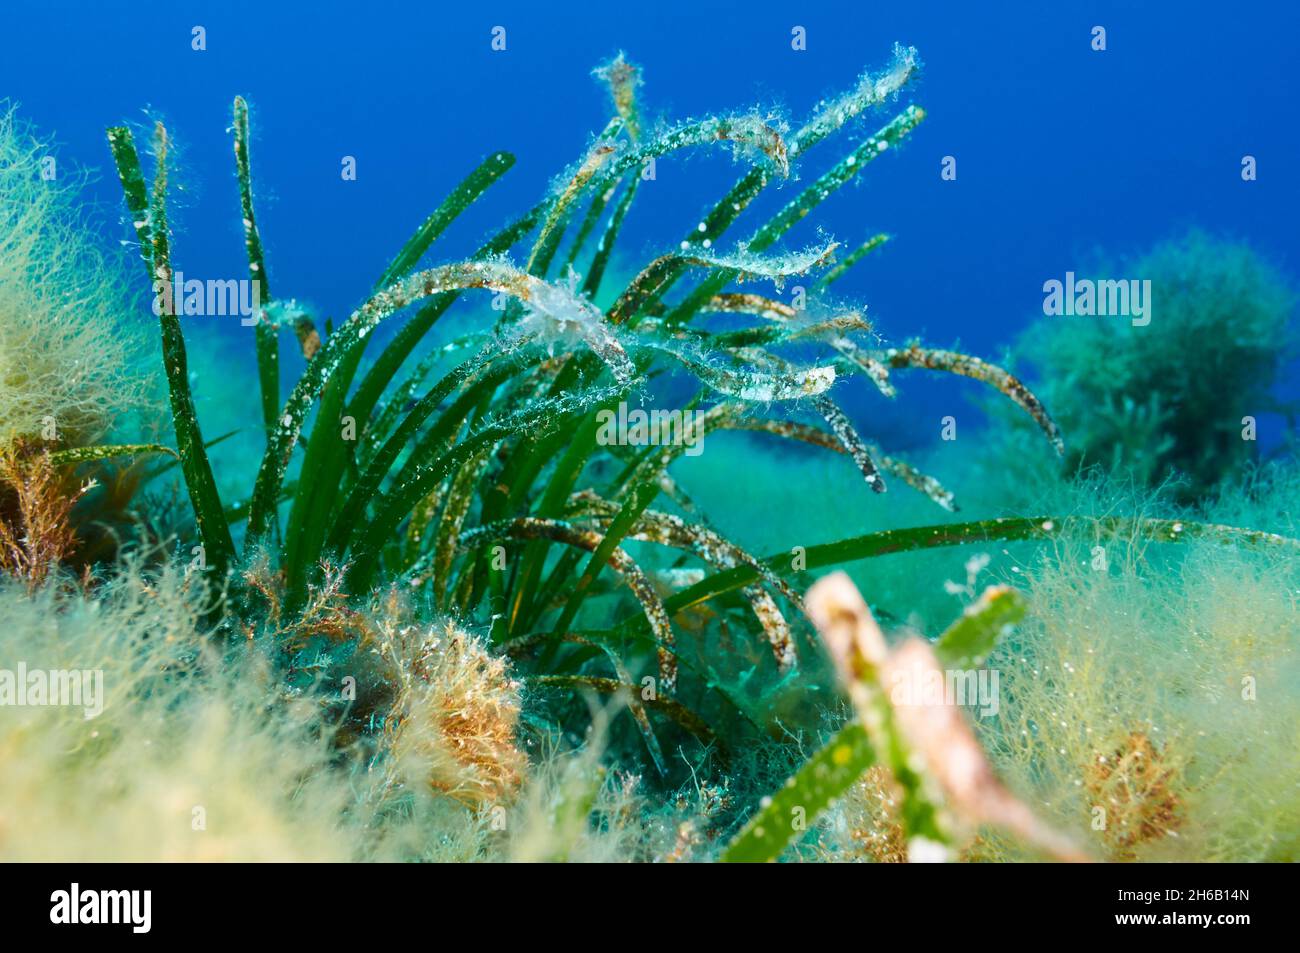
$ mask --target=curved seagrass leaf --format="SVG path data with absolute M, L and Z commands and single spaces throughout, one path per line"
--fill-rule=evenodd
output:
M 249 153 L 249 115 L 247 103 L 242 96 L 236 96 L 233 104 L 234 122 L 234 144 L 245 245 L 249 268 L 250 280 L 259 290 L 257 300 L 264 303 L 272 300 L 262 246 L 253 205 Z M 268 435 L 274 427 L 280 403 L 279 390 L 279 347 L 276 327 L 259 314 L 254 333 L 264 425 Z
M 925 116 L 925 111 L 914 105 L 908 107 L 800 193 L 752 236 L 745 247 L 751 252 L 761 252 L 767 249 L 792 227 L 832 194 L 862 171 L 868 164 L 899 143 L 918 126 Z M 734 277 L 725 271 L 721 271 L 704 280 L 667 318 L 667 324 L 685 323 Z
M 1025 598 L 1016 590 L 1007 586 L 994 586 L 986 589 L 977 602 L 966 609 L 961 617 L 944 631 L 933 647 L 941 662 L 953 669 L 963 669 L 978 666 L 992 652 L 1003 633 L 1022 619 L 1026 610 Z
M 871 326 L 858 312 L 851 311 L 816 320 L 784 318 L 780 313 L 781 303 L 755 295 L 722 294 L 712 297 L 703 310 L 709 313 L 748 311 L 751 306 L 758 315 L 779 323 L 715 333 L 678 325 L 671 327 L 672 336 L 686 336 L 707 342 L 710 347 L 734 350 L 738 358 L 743 360 L 745 352 L 757 346 L 779 345 L 809 338 L 825 342 L 866 370 L 863 359 L 867 352 L 848 338 L 846 332 L 870 330 Z M 747 301 L 744 307 L 737 307 L 736 299 L 752 299 L 752 305 Z M 879 385 L 873 373 L 873 382 Z
M 891 235 L 880 233 L 873 236 L 838 262 L 814 282 L 812 290 L 816 292 L 822 291 L 835 281 L 842 277 L 845 273 L 869 253 L 880 247 L 890 240 Z
M 662 603 L 645 573 L 627 553 L 616 545 L 605 552 L 602 565 L 607 564 L 620 575 L 642 607 L 646 623 L 659 643 L 657 652 L 659 664 L 660 682 L 659 690 L 664 694 L 672 694 L 675 688 L 677 667 L 673 630 Z M 470 549 L 498 538 L 533 539 L 545 538 L 594 553 L 593 559 L 602 555 L 603 536 L 594 530 L 582 530 L 562 521 L 525 517 L 511 521 L 478 527 L 462 536 L 462 548 Z M 557 638 L 564 633 L 557 629 L 553 633 Z
M 845 413 L 827 395 L 821 394 L 813 398 L 814 406 L 830 426 L 837 440 L 846 450 L 873 491 L 879 493 L 886 492 L 886 485 L 867 446 Z
M 444 292 L 478 288 L 500 292 L 521 299 L 541 315 L 565 321 L 581 319 L 595 323 L 596 309 L 584 300 L 500 262 L 469 262 L 434 267 L 409 277 L 373 295 L 330 335 L 291 393 L 261 465 L 253 493 L 248 529 L 248 546 L 259 546 L 269 529 L 274 505 L 293 448 L 315 396 L 338 369 L 356 358 L 357 347 L 381 321 L 417 301 Z
M 711 117 L 695 121 L 688 121 L 632 148 L 624 149 L 601 168 L 599 174 L 591 178 L 586 186 L 598 190 L 608 188 L 628 171 L 641 169 L 649 161 L 681 149 L 725 143 L 749 146 L 763 155 L 777 174 L 784 178 L 789 174 L 788 147 L 780 131 L 754 114 Z
M 693 340 L 713 349 L 730 350 L 737 361 L 745 361 L 747 356 L 762 346 L 788 343 L 803 338 L 813 338 L 824 342 L 844 356 L 853 369 L 864 371 L 885 397 L 895 397 L 896 393 L 888 382 L 889 369 L 872 353 L 849 338 L 847 333 L 870 331 L 872 326 L 858 311 L 848 311 L 815 320 L 802 316 L 797 309 L 757 294 L 737 293 L 720 293 L 712 297 L 701 309 L 701 313 L 743 313 L 761 316 L 774 324 L 715 332 L 679 325 L 669 326 L 656 318 L 648 327 L 668 340 Z M 776 361 L 776 355 L 763 351 L 767 364 Z M 654 305 L 655 310 L 662 310 L 661 305 Z
M 896 95 L 917 72 L 919 64 L 915 48 L 895 45 L 892 65 L 880 75 L 864 73 L 855 88 L 823 105 L 809 122 L 796 133 L 790 144 L 790 157 L 801 156 L 866 110 L 884 103 Z M 736 183 L 682 240 L 688 244 L 716 244 L 720 236 L 770 182 L 768 171 L 756 166 Z M 700 305 L 726 284 L 714 283 L 711 292 L 692 297 L 682 308 L 681 323 Z M 685 272 L 684 268 L 668 279 L 661 290 L 661 294 Z
M 377 282 L 376 287 L 382 288 L 407 275 L 425 254 L 432 243 L 449 225 L 516 163 L 516 157 L 509 152 L 499 151 L 490 155 L 461 182 L 425 220 L 398 253 Z
M 783 178 L 789 173 L 786 145 L 779 131 L 753 115 L 712 117 L 699 121 L 689 122 L 633 147 L 620 149 L 613 141 L 613 134 L 624 125 L 621 118 L 613 120 L 570 176 L 564 189 L 550 201 L 547 214 L 524 270 L 539 277 L 544 276 L 557 249 L 570 206 L 588 189 L 604 194 L 629 170 L 641 168 L 649 161 L 680 149 L 723 142 L 747 145 L 764 155 Z
M 789 305 L 754 293 L 722 293 L 712 297 L 701 310 L 714 313 L 726 313 L 753 314 L 774 322 L 782 323 L 791 321 L 799 317 L 799 310 Z M 771 328 L 779 335 L 781 328 Z M 722 341 L 720 336 L 713 340 Z
M 879 106 L 893 99 L 918 72 L 921 66 L 916 48 L 895 43 L 892 52 L 892 61 L 886 69 L 873 75 L 869 70 L 861 76 L 856 86 L 833 100 L 819 104 L 815 114 L 795 135 L 792 142 L 792 154 L 801 154 L 844 126 L 849 121 L 868 109 Z
M 640 697 L 641 686 L 612 679 L 580 675 L 535 675 L 528 679 L 532 684 L 563 689 L 587 688 L 605 694 L 614 694 L 625 692 L 634 697 Z M 650 708 L 665 715 L 706 744 L 715 744 L 719 741 L 703 719 L 675 699 L 657 695 L 652 699 L 646 699 L 645 704 Z
M 561 225 L 567 221 L 568 211 L 600 168 L 614 157 L 616 150 L 613 140 L 624 124 L 621 119 L 613 119 L 584 158 L 564 189 L 551 203 L 524 268 L 528 273 L 544 277 L 557 248 L 562 234 Z
M 746 430 L 769 433 L 780 438 L 797 440 L 847 455 L 850 450 L 833 435 L 819 428 L 796 422 L 748 415 L 743 404 L 731 401 L 717 404 L 705 412 L 694 427 L 700 439 L 720 429 Z M 909 486 L 924 494 L 941 507 L 953 511 L 957 509 L 951 492 L 947 490 L 934 478 L 923 473 L 904 461 L 884 455 L 875 445 L 864 444 L 883 470 L 897 476 Z M 654 448 L 635 463 L 635 472 L 622 478 L 636 482 L 660 478 L 670 464 L 688 448 L 683 440 L 675 444 Z
M 867 376 L 882 395 L 892 399 L 898 395 L 889 378 L 889 368 L 867 350 L 844 336 L 827 336 L 827 342 L 844 357 L 847 362 L 863 372 Z
M 647 715 L 640 691 L 631 690 L 624 697 L 636 722 L 660 777 L 668 774 L 661 746 Z M 573 633 L 569 633 L 562 637 L 565 642 L 592 647 L 602 653 L 614 670 L 616 679 L 621 683 L 634 688 L 634 681 L 629 671 L 617 653 L 604 642 L 594 641 Z
M 423 337 L 457 298 L 459 293 L 447 292 L 431 299 L 423 306 L 396 333 L 359 384 L 349 405 L 348 414 L 360 423 L 368 421 L 375 406 L 402 364 Z M 493 237 L 473 255 L 471 260 L 480 261 L 505 253 L 535 226 L 546 207 L 541 203 Z
M 848 789 L 875 761 L 875 754 L 866 733 L 860 724 L 853 722 L 844 727 L 800 767 L 781 789 L 772 795 L 729 844 L 720 860 L 729 863 L 775 862 L 797 833 L 794 821 L 799 817 L 808 825 Z
M 914 343 L 903 349 L 890 349 L 884 352 L 883 361 L 893 368 L 920 368 L 953 373 L 982 381 L 996 388 L 1028 413 L 1044 432 L 1059 456 L 1064 456 L 1065 448 L 1059 429 L 1037 397 L 1017 378 L 1004 369 L 978 358 L 957 352 L 925 348 Z
M 234 555 L 234 546 L 210 467 L 189 388 L 187 358 L 182 330 L 174 308 L 163 307 L 159 316 L 162 357 L 168 383 L 177 450 L 207 563 L 219 576 L 224 574 Z M 172 283 L 166 215 L 167 161 L 168 138 L 160 122 L 155 127 L 157 164 L 152 202 L 148 202 L 139 159 L 130 131 L 125 127 L 112 127 L 106 133 L 151 282 Z
M 808 186 L 784 207 L 752 237 L 748 244 L 751 251 L 761 252 L 767 248 L 832 194 L 850 181 L 875 159 L 897 145 L 920 124 L 926 114 L 922 108 L 912 105 L 905 109 L 874 134 L 866 139 L 846 157 Z
M 777 591 L 798 609 L 803 610 L 803 601 L 788 585 L 744 549 L 707 527 L 690 523 L 676 515 L 647 509 L 628 533 L 626 537 L 691 552 L 716 569 L 728 569 L 740 564 L 753 565 L 762 575 L 762 581 Z M 746 586 L 744 593 L 767 638 L 780 672 L 788 671 L 798 660 L 789 627 L 773 599 L 760 586 Z M 584 491 L 570 499 L 569 516 L 591 514 L 607 520 L 615 519 L 623 509 L 616 503 L 602 499 L 589 491 Z
M 780 370 L 747 367 L 738 369 L 711 364 L 705 356 L 692 348 L 675 343 L 671 345 L 651 342 L 645 346 L 670 356 L 687 368 L 699 381 L 720 394 L 751 403 L 768 403 L 806 398 L 822 394 L 834 384 L 837 374 L 833 365 L 816 365 L 808 367 L 788 366 Z
M 608 320 L 614 324 L 630 322 L 657 302 L 673 276 L 686 268 L 720 269 L 728 274 L 728 280 L 746 281 L 767 278 L 779 284 L 787 278 L 802 275 L 831 261 L 838 244 L 832 243 L 779 257 L 765 257 L 755 254 L 748 248 L 741 254 L 721 256 L 701 250 L 692 253 L 676 252 L 665 254 L 651 262 L 634 278 L 608 312 Z
M 613 59 L 592 71 L 592 76 L 608 85 L 612 103 L 616 113 L 623 122 L 632 141 L 637 142 L 640 137 L 640 113 L 636 97 L 636 90 L 641 84 L 641 67 L 627 60 L 621 50 Z
M 789 625 L 772 596 L 765 590 L 756 585 L 743 587 L 742 591 L 762 629 L 769 645 L 780 673 L 784 674 L 792 670 L 797 663 L 797 654 Z
M 1093 531 L 1099 535 L 1134 536 L 1158 542 L 1173 543 L 1204 539 L 1217 542 L 1255 546 L 1277 546 L 1300 551 L 1300 540 L 1258 531 L 1220 525 L 1161 519 L 1117 517 L 1096 518 L 1076 516 L 1064 517 L 1004 518 L 882 531 L 806 548 L 805 568 L 811 570 L 896 553 L 981 542 L 1000 542 L 1054 538 L 1064 533 Z M 713 575 L 664 601 L 665 609 L 672 615 L 758 580 L 759 574 L 747 565 Z M 781 553 L 761 560 L 770 570 L 783 574 L 791 572 L 790 553 Z M 639 627 L 635 619 L 625 627 Z
M 850 450 L 832 434 L 813 426 L 790 421 L 727 413 L 710 421 L 710 429 L 737 429 L 769 433 L 783 438 L 796 440 L 847 455 Z M 938 505 L 950 511 L 957 509 L 951 492 L 944 488 L 935 478 L 923 473 L 904 461 L 884 455 L 875 445 L 864 444 L 881 469 L 898 477 L 906 484 L 929 498 Z
M 676 514 L 646 509 L 628 532 L 628 538 L 689 551 L 716 568 L 728 569 L 740 564 L 751 565 L 761 574 L 761 581 L 773 588 L 795 606 L 802 606 L 802 599 L 784 581 L 744 549 L 708 527 L 691 523 Z M 608 521 L 623 511 L 618 503 L 603 499 L 590 491 L 582 491 L 571 498 L 567 514 L 570 518 L 590 514 Z
M 557 634 L 568 630 L 587 595 L 590 587 L 604 566 L 612 561 L 616 549 L 658 493 L 657 484 L 641 484 L 635 486 L 605 531 L 581 575 L 575 584 L 568 600 L 553 630 Z
M 179 460 L 179 455 L 172 448 L 157 444 L 127 444 L 125 445 L 102 445 L 73 448 L 57 451 L 50 454 L 50 462 L 57 466 L 70 465 L 122 456 L 133 456 L 145 454 L 160 453 L 169 455 Z

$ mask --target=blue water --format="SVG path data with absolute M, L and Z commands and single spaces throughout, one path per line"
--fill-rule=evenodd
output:
M 605 93 L 588 73 L 620 48 L 644 68 L 643 108 L 648 118 L 677 119 L 758 105 L 780 107 L 797 127 L 820 97 L 848 88 L 864 68 L 884 66 L 895 40 L 918 47 L 925 75 L 904 94 L 930 114 L 911 139 L 813 216 L 834 237 L 851 245 L 879 230 L 895 234 L 895 242 L 836 286 L 844 296 L 865 301 L 887 337 L 916 335 L 995 356 L 1017 331 L 1041 316 L 1042 282 L 1088 264 L 1092 250 L 1137 251 L 1192 224 L 1247 239 L 1292 274 L 1300 273 L 1297 94 L 1300 6 L 1292 2 L 1076 3 L 721 3 L 710 0 L 598 3 L 406 3 L 223 3 L 38 2 L 6 5 L 0 45 L 0 94 L 21 103 L 23 116 L 61 141 L 63 161 L 101 169 L 92 191 L 120 239 L 120 193 L 108 164 L 102 129 L 109 124 L 161 116 L 182 148 L 175 261 L 189 275 L 240 277 L 245 271 L 229 134 L 231 98 L 239 92 L 251 101 L 255 125 L 254 170 L 271 287 L 339 318 L 361 301 L 392 254 L 445 192 L 492 149 L 514 151 L 518 166 L 445 236 L 436 253 L 449 259 L 472 251 L 493 228 L 534 203 L 557 172 L 580 155 L 610 114 Z M 728 155 L 699 153 L 660 162 L 653 200 L 635 206 L 622 245 L 630 268 L 673 246 L 739 172 Z M 810 154 L 805 180 L 842 154 L 851 139 L 839 138 Z M 916 382 L 908 394 L 937 407 L 960 384 Z M 1239 164 L 1246 153 L 1258 157 L 1259 180 L 1242 182 Z M 1090 28 L 1107 27 L 1107 51 L 1090 50 Z M 793 25 L 807 27 L 808 50 L 790 50 Z M 507 51 L 490 50 L 490 29 L 507 27 Z M 940 180 L 944 155 L 957 157 L 958 181 Z M 796 247 L 816 239 L 807 222 L 786 239 Z M 343 155 L 357 157 L 357 181 L 339 177 Z M 207 50 L 191 50 L 191 26 L 206 27 Z M 741 238 L 762 220 L 761 210 L 744 218 L 732 237 Z M 793 192 L 768 193 L 759 209 L 774 209 Z M 883 113 L 853 132 L 876 127 Z

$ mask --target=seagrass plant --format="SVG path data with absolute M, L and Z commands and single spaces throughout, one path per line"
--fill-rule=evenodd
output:
M 685 441 L 651 433 L 643 446 L 610 446 L 598 439 L 600 413 L 641 395 L 649 382 L 672 374 L 693 381 L 699 436 L 722 429 L 762 432 L 840 453 L 861 472 L 867 497 L 900 481 L 951 511 L 954 499 L 937 481 L 876 447 L 835 400 L 836 382 L 858 374 L 893 398 L 892 371 L 916 368 L 966 375 L 998 389 L 1030 415 L 1059 453 L 1062 437 L 1040 402 L 1011 374 L 979 358 L 920 345 L 882 347 L 862 313 L 831 303 L 826 288 L 886 240 L 882 234 L 779 250 L 788 232 L 880 157 L 901 146 L 926 115 L 908 104 L 865 133 L 819 176 L 806 172 L 809 152 L 896 101 L 919 67 L 915 50 L 896 46 L 891 64 L 816 110 L 797 130 L 757 110 L 650 129 L 638 111 L 639 70 L 620 56 L 596 72 L 612 92 L 613 118 L 541 201 L 489 239 L 468 261 L 439 261 L 432 245 L 516 160 L 504 151 L 491 154 L 416 228 L 359 308 L 332 330 L 300 317 L 291 323 L 307 367 L 288 395 L 280 393 L 281 313 L 271 292 L 251 185 L 247 104 L 234 100 L 234 149 L 249 274 L 265 303 L 254 336 L 266 448 L 246 501 L 220 500 L 191 396 L 182 323 L 165 309 L 159 320 L 179 460 L 206 569 L 225 591 L 227 620 L 263 611 L 244 570 L 263 559 L 277 572 L 285 612 L 301 611 L 328 567 L 342 567 L 344 590 L 356 601 L 396 585 L 443 614 L 480 622 L 533 688 L 615 693 L 626 700 L 652 765 L 666 773 L 664 732 L 690 733 L 726 752 L 730 725 L 768 731 L 713 673 L 717 645 L 695 623 L 706 604 L 783 673 L 794 671 L 810 646 L 801 591 L 808 571 L 892 552 L 989 540 L 1050 536 L 1068 528 L 1069 518 L 1043 516 L 918 527 L 811 545 L 798 572 L 786 553 L 759 559 L 713 530 L 669 472 Z M 621 289 L 607 288 L 611 254 L 645 184 L 644 167 L 679 150 L 727 147 L 748 168 L 704 216 L 683 218 L 683 231 Z M 154 173 L 149 185 L 129 129 L 111 128 L 108 138 L 151 283 L 172 281 L 167 209 L 168 133 L 160 123 L 153 131 Z M 896 745 L 852 725 L 823 755 L 850 781 L 871 763 L 874 742 L 904 784 L 921 790 Z M 420 348 L 439 319 L 473 290 L 493 295 L 492 318 L 474 333 L 426 354 Z M 1169 541 L 1209 534 L 1263 542 L 1277 538 L 1187 523 L 1118 520 L 1112 529 Z M 793 195 L 775 215 L 733 240 L 732 231 L 752 201 L 779 179 Z M 774 856 L 786 840 L 759 825 L 732 848 L 737 860 Z M 809 301 L 799 309 L 779 297 L 783 281 L 810 275 Z M 940 839 L 918 793 L 913 832 Z M 366 354 L 380 322 L 401 322 L 377 353 Z M 629 541 L 663 548 L 664 560 L 637 561 Z M 608 617 L 590 610 L 593 595 L 615 597 Z M 129 449 L 104 447 L 84 452 L 105 455 Z

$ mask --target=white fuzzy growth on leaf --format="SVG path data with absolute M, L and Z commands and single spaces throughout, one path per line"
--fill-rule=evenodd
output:
M 616 379 L 623 384 L 629 383 L 635 375 L 635 369 L 625 349 L 598 308 L 578 292 L 579 276 L 570 268 L 566 284 L 551 284 L 535 279 L 529 279 L 530 293 L 525 299 L 525 314 L 515 328 L 515 334 L 535 339 L 554 354 L 558 344 L 561 351 L 571 350 L 579 344 L 585 345 L 608 366 Z
M 748 367 L 738 369 L 721 367 L 711 363 L 694 349 L 676 342 L 671 346 L 657 342 L 649 345 L 671 355 L 693 372 L 701 382 L 719 393 L 748 402 L 768 403 L 819 395 L 830 389 L 836 378 L 835 367 L 828 365 L 802 368 L 784 364 L 777 368 L 766 366 L 762 368 Z
M 798 135 L 792 145 L 792 152 L 797 153 L 801 148 L 821 140 L 866 110 L 882 104 L 895 96 L 920 69 L 920 61 L 916 48 L 895 43 L 893 51 L 893 60 L 887 69 L 879 73 L 865 72 L 852 90 L 820 106 L 814 117 Z
M 626 150 L 597 177 L 599 187 L 631 168 L 642 166 L 646 161 L 683 149 L 720 143 L 730 143 L 737 158 L 749 159 L 768 167 L 783 179 L 789 175 L 789 148 L 786 141 L 787 124 L 776 116 L 754 110 L 750 112 L 687 121 L 676 126 L 658 131 L 635 149 Z
M 305 318 L 310 318 L 312 312 L 306 305 L 294 298 L 278 299 L 263 303 L 258 315 L 259 321 L 266 323 L 274 327 L 284 327 L 293 328 L 298 320 Z
M 739 244 L 735 252 L 724 255 L 713 254 L 703 250 L 691 254 L 688 260 L 699 265 L 735 271 L 738 282 L 757 279 L 771 279 L 778 290 L 782 288 L 786 278 L 803 275 L 814 269 L 834 262 L 834 252 L 839 246 L 838 242 L 831 241 L 825 244 L 779 255 L 765 255 L 749 251 L 746 243 Z

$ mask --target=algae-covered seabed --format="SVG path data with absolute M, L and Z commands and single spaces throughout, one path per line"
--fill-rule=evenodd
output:
M 877 334 L 863 304 L 843 301 L 832 286 L 852 268 L 868 268 L 889 236 L 871 233 L 798 245 L 785 236 L 930 120 L 912 96 L 918 53 L 898 45 L 886 63 L 797 123 L 758 110 L 653 124 L 642 115 L 641 68 L 621 55 L 597 68 L 609 120 L 542 197 L 462 261 L 440 255 L 439 236 L 512 169 L 514 155 L 493 152 L 421 223 L 350 317 L 330 322 L 281 292 L 262 242 L 249 105 L 233 99 L 231 133 L 247 273 L 191 288 L 175 275 L 185 242 L 168 227 L 177 163 L 168 125 L 112 126 L 106 134 L 138 260 L 120 260 L 80 210 L 77 190 L 41 176 L 47 146 L 11 109 L 3 118 L 5 236 L 0 250 L 3 632 L 0 636 L 0 857 L 7 859 L 645 860 L 1294 860 L 1300 823 L 1296 472 L 1288 454 L 1254 467 L 1248 411 L 1279 371 L 1295 298 L 1286 280 L 1241 245 L 1195 234 L 1155 250 L 1140 269 L 1158 282 L 1152 337 L 1069 328 L 1020 356 L 1047 369 L 1041 389 L 992 359 Z M 707 212 L 643 261 L 617 241 L 663 161 L 721 148 L 734 154 L 739 177 Z M 854 386 L 873 396 L 873 413 L 907 417 L 905 396 L 937 374 L 956 375 L 988 402 L 987 424 L 904 457 L 874 442 L 875 422 L 842 399 Z M 189 320 L 251 287 L 257 296 L 238 346 Z M 783 202 L 771 218 L 745 214 L 754 199 L 780 183 Z M 1205 350 L 1206 331 L 1231 320 L 1233 345 Z M 1192 273 L 1210 284 L 1179 298 Z

